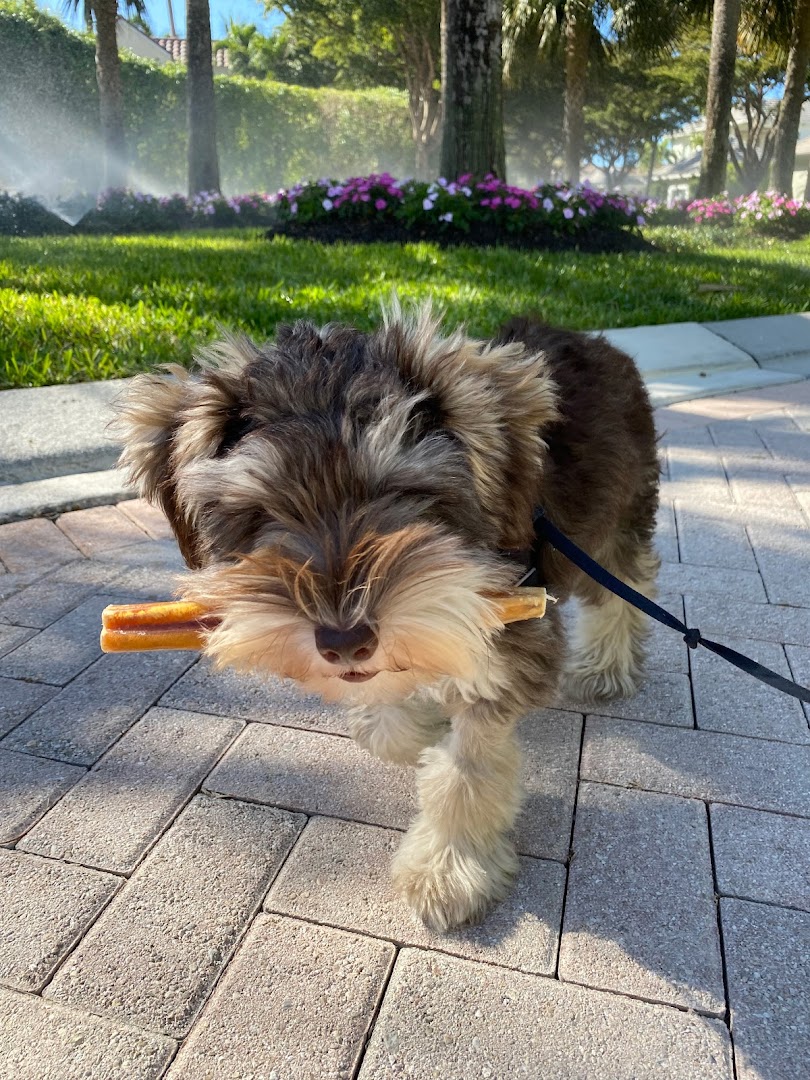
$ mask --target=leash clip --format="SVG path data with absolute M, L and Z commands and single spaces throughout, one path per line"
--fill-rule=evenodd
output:
M 682 636 L 684 641 L 690 649 L 696 649 L 702 641 L 700 630 L 696 628 L 692 629 L 687 629 L 686 633 Z

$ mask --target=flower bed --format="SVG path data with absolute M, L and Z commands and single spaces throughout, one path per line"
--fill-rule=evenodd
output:
M 404 241 L 425 238 L 444 244 L 508 244 L 521 247 L 565 248 L 570 247 L 599 251 L 646 247 L 637 230 L 645 223 L 643 204 L 627 196 L 602 193 L 586 185 L 578 186 L 544 184 L 532 189 L 517 188 L 491 175 L 477 181 L 468 173 L 451 182 L 444 178 L 431 182 L 410 180 L 400 182 L 386 173 L 352 178 L 342 182 L 326 179 L 299 184 L 278 193 L 275 200 L 277 216 L 269 234 L 311 238 L 326 241 Z
M 727 193 L 715 197 L 682 201 L 671 207 L 648 205 L 648 216 L 651 224 L 689 224 L 725 227 L 736 226 L 753 231 L 785 236 L 801 236 L 810 232 L 810 203 L 790 198 L 778 192 L 767 191 L 738 196 L 732 199 Z

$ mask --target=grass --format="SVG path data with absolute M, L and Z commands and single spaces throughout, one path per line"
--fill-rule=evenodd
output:
M 548 321 L 573 328 L 592 329 L 692 320 L 701 321 L 802 311 L 810 307 L 810 238 L 789 242 L 714 231 L 659 228 L 646 233 L 659 249 L 649 253 L 586 255 L 491 249 L 440 249 L 430 244 L 329 246 L 280 238 L 268 243 L 260 234 L 237 232 L 120 237 L 0 238 L 0 386 L 16 387 L 117 377 L 172 360 L 188 361 L 193 348 L 217 335 L 222 327 L 245 331 L 261 339 L 272 334 L 277 323 L 305 316 L 319 323 L 338 319 L 369 328 L 394 286 L 403 301 L 432 299 L 446 308 L 450 323 L 466 321 L 474 334 L 488 335 L 510 314 L 539 311 Z M 717 285 L 733 287 L 733 291 L 709 291 Z

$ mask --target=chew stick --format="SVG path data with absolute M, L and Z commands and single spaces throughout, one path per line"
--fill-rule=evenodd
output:
M 203 606 L 193 601 L 174 601 L 125 605 L 109 605 L 102 613 L 101 647 L 103 652 L 122 652 L 160 650 L 199 650 L 204 646 L 207 632 L 215 628 L 219 620 Z M 548 597 L 544 588 L 517 588 L 489 596 L 494 603 L 497 619 L 504 624 L 544 617 Z
M 204 607 L 189 601 L 171 601 L 165 602 L 124 605 L 111 605 L 104 609 L 102 616 L 101 648 L 103 652 L 119 652 L 165 650 L 200 650 L 204 644 L 206 631 L 213 629 L 217 622 Z

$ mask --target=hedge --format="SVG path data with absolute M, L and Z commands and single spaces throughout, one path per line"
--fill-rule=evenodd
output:
M 407 175 L 415 169 L 405 94 L 395 90 L 342 91 L 306 88 L 221 75 L 216 81 L 219 152 L 223 186 L 226 192 L 267 191 L 326 174 L 349 175 L 385 168 Z M 98 104 L 93 38 L 69 31 L 61 22 L 37 9 L 31 0 L 0 0 L 0 187 L 45 191 L 56 179 L 61 190 L 96 191 L 101 181 Z M 125 116 L 134 188 L 169 191 L 185 189 L 186 159 L 185 70 L 177 64 L 162 67 L 128 56 L 122 62 L 125 103 Z

